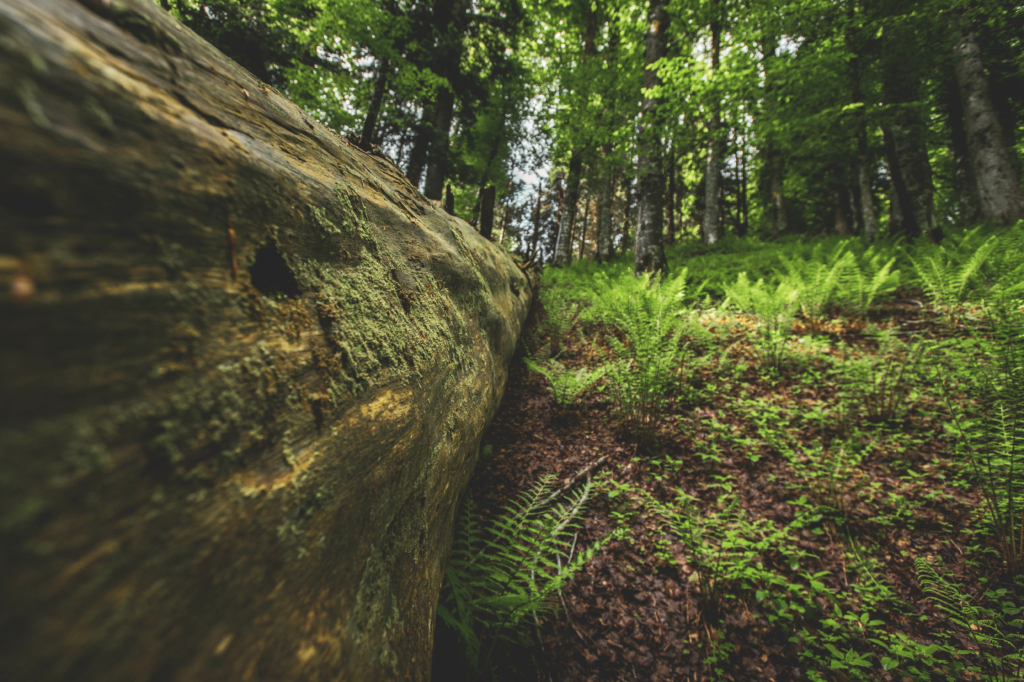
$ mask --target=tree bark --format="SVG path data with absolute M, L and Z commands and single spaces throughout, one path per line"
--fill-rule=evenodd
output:
M 945 95 L 947 115 L 951 134 L 950 141 L 955 167 L 955 185 L 958 197 L 959 219 L 962 224 L 973 224 L 980 219 L 980 209 L 978 204 L 977 187 L 970 161 L 967 140 L 967 134 L 964 124 L 964 114 L 955 76 L 950 72 L 946 80 L 946 90 Z
M 673 142 L 669 149 L 669 155 L 667 172 L 668 176 L 667 205 L 667 233 L 666 238 L 669 245 L 674 244 L 676 233 L 675 211 L 676 199 L 676 179 L 675 150 Z
M 582 154 L 575 149 L 571 154 L 563 201 L 559 218 L 559 229 L 552 266 L 563 267 L 571 263 L 572 258 L 571 239 L 577 210 L 582 172 Z
M 843 235 L 847 235 L 851 233 L 851 222 L 846 210 L 846 206 L 845 187 L 833 189 L 834 219 L 834 230 L 836 234 Z
M 480 224 L 480 235 L 486 239 L 490 240 L 493 230 L 496 189 L 492 184 L 483 190 L 481 194 Z
M 426 163 L 431 139 L 433 138 L 433 121 L 435 117 L 435 111 L 433 102 L 424 103 L 410 155 L 406 172 L 407 178 L 414 187 L 419 188 Z
M 360 139 L 360 147 L 365 151 L 370 151 L 376 124 L 387 88 L 388 75 L 390 64 L 389 59 L 382 59 L 378 65 L 374 87 Z
M 590 197 L 589 182 L 588 187 L 584 200 L 584 218 L 582 227 L 579 254 L 578 258 L 582 259 L 584 256 L 584 252 L 586 240 L 587 229 L 589 220 L 590 206 Z
M 978 44 L 973 30 L 963 18 L 957 27 L 958 35 L 953 49 L 954 69 L 963 108 L 968 151 L 976 182 L 982 219 L 1009 226 L 1024 217 L 1024 195 L 991 98 Z
M 767 204 L 770 228 L 772 236 L 777 236 L 786 232 L 788 228 L 784 191 L 784 160 L 779 150 L 775 132 L 769 130 L 765 136 L 765 164 L 768 174 L 768 187 L 769 195 Z M 774 115 L 778 105 L 771 68 L 777 52 L 778 40 L 771 31 L 767 30 L 763 46 L 762 67 L 764 72 L 766 109 L 769 115 Z
M 903 213 L 903 235 L 910 241 L 924 233 L 934 237 L 939 229 L 934 203 L 934 190 L 927 146 L 927 123 L 921 110 L 921 89 L 925 74 L 921 64 L 920 55 L 923 49 L 914 26 L 907 24 L 903 13 L 910 9 L 909 3 L 889 1 L 886 5 L 886 12 L 901 18 L 897 21 L 890 21 L 885 27 L 883 39 L 883 94 L 886 105 L 887 121 L 883 127 L 888 165 Z
M 454 109 L 454 94 L 450 88 L 446 86 L 439 88 L 435 108 L 435 116 L 433 128 L 433 138 L 430 145 L 429 160 L 424 188 L 424 195 L 429 199 L 438 200 L 442 199 L 447 174 L 450 132 Z
M 531 241 L 529 260 L 533 261 L 537 256 L 537 248 L 539 239 L 541 232 L 541 206 L 543 183 L 538 182 L 538 186 L 536 204 L 533 218 L 534 230 Z
M 0 121 L 0 320 L 0 544 L 1 661 L 5 681 L 428 680 L 434 621 L 459 498 L 472 472 L 482 432 L 497 408 L 531 295 L 530 283 L 503 251 L 425 201 L 391 163 L 353 147 L 187 30 L 149 0 L 78 4 L 68 0 L 0 0 Z
M 649 90 L 662 86 L 662 81 L 653 65 L 665 55 L 669 20 L 666 4 L 661 0 L 650 0 L 648 15 L 648 31 L 646 36 L 645 67 L 643 78 L 645 93 L 641 108 L 638 162 L 639 214 L 635 245 L 634 271 L 637 276 L 642 272 L 661 272 L 666 266 L 663 241 L 665 193 L 664 153 L 662 147 L 660 106 L 663 98 L 653 96 Z
M 611 153 L 611 145 L 603 145 L 602 150 L 602 163 L 597 232 L 597 262 L 607 262 L 612 256 L 612 214 L 613 192 L 613 175 L 612 170 L 609 166 L 609 157 Z
M 720 238 L 721 208 L 720 204 L 721 170 L 724 142 L 720 136 L 721 120 L 721 106 L 715 102 L 711 119 L 708 126 L 710 138 L 706 167 L 705 189 L 704 240 L 706 244 L 713 244 Z M 712 42 L 711 56 L 712 60 L 712 72 L 715 73 L 719 70 L 722 26 L 720 0 L 712 0 L 714 13 L 711 24 Z

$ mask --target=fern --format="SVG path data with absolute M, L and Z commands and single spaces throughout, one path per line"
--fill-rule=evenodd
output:
M 941 311 L 949 324 L 956 325 L 963 314 L 963 308 L 972 289 L 971 285 L 976 276 L 999 245 L 1000 241 L 995 235 L 983 240 L 979 227 L 966 233 L 959 241 L 948 240 L 927 250 L 917 258 L 910 258 L 920 282 L 937 310 Z
M 608 372 L 608 367 L 604 366 L 591 370 L 585 368 L 573 369 L 567 368 L 561 363 L 555 360 L 538 361 L 534 359 L 527 358 L 525 362 L 530 369 L 541 374 L 549 380 L 549 388 L 556 402 L 562 410 L 568 409 L 582 397 L 590 387 L 603 377 Z
M 1018 623 L 1007 622 L 1007 617 L 1019 615 L 1020 611 L 1011 604 L 999 605 L 995 608 L 977 605 L 954 583 L 944 577 L 925 559 L 919 558 L 914 562 L 920 586 L 944 613 L 949 621 L 965 635 L 969 637 L 974 646 L 966 649 L 949 645 L 944 648 L 951 657 L 973 659 L 978 663 L 973 666 L 966 666 L 955 659 L 950 661 L 950 667 L 963 673 L 981 675 L 981 679 L 1001 681 L 1019 679 L 1019 674 L 1024 671 L 1024 661 L 1020 649 L 1021 635 L 1009 631 Z M 986 595 L 992 600 L 1006 597 L 1006 589 Z M 948 634 L 944 639 L 949 642 Z
M 1024 573 L 1024 333 L 1024 318 L 1018 310 L 1006 306 L 991 311 L 989 318 L 994 344 L 989 354 L 989 360 L 980 368 L 978 385 L 974 392 L 979 404 L 980 417 L 968 419 L 961 409 L 955 408 L 947 392 L 946 401 L 974 472 L 979 481 L 986 500 L 986 511 L 1007 566 L 1012 574 Z
M 865 318 L 871 305 L 881 296 L 890 293 L 895 290 L 899 282 L 899 271 L 892 270 L 897 258 L 891 256 L 887 261 L 881 252 L 875 253 L 873 245 L 863 253 L 857 264 L 846 271 L 840 289 L 840 302 L 850 308 L 861 318 Z
M 753 315 L 757 318 L 758 345 L 762 355 L 763 362 L 768 366 L 775 369 L 780 367 L 785 348 L 785 344 L 792 332 L 792 327 L 798 302 L 801 294 L 799 286 L 788 280 L 780 282 L 774 289 L 765 285 L 763 280 L 751 283 L 745 272 L 739 274 L 736 282 L 725 287 L 728 298 L 726 304 Z
M 501 643 L 528 644 L 527 619 L 553 607 L 553 598 L 568 582 L 607 542 L 608 537 L 582 550 L 575 548 L 576 535 L 592 488 L 590 481 L 563 503 L 552 502 L 553 476 L 546 476 L 510 503 L 485 528 L 478 525 L 476 509 L 471 499 L 467 499 L 462 512 L 447 571 L 447 579 L 438 604 L 438 615 L 457 634 L 469 665 L 478 673 L 489 670 L 495 649 Z
M 607 317 L 625 337 L 624 341 L 612 335 L 605 337 L 616 358 L 606 366 L 609 379 L 609 391 L 617 412 L 628 429 L 646 435 L 653 427 L 656 419 L 671 392 L 680 383 L 677 371 L 683 363 L 685 345 L 682 335 L 682 321 L 679 315 L 685 313 L 679 303 L 686 291 L 686 269 L 677 278 L 663 281 L 649 275 L 637 277 L 634 285 L 607 290 L 597 304 L 604 310 Z
M 785 275 L 779 277 L 782 281 L 788 280 L 792 286 L 800 291 L 799 304 L 800 310 L 815 330 L 820 328 L 821 318 L 826 307 L 836 300 L 840 285 L 847 276 L 848 271 L 854 266 L 856 260 L 854 254 L 848 251 L 845 243 L 839 243 L 827 252 L 821 244 L 817 245 L 807 259 L 798 257 L 794 258 L 780 256 Z

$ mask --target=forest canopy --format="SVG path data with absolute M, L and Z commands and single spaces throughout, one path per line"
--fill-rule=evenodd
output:
M 489 233 L 493 229 L 528 258 L 563 264 L 583 254 L 601 260 L 635 245 L 638 270 L 664 267 L 663 244 L 691 234 L 711 244 L 724 235 L 845 234 L 940 237 L 944 227 L 981 221 L 1009 225 L 1024 216 L 1024 194 L 1020 188 L 1024 9 L 1008 0 L 651 0 L 647 3 L 618 0 L 160 0 L 166 9 L 261 79 L 277 88 L 328 126 L 391 158 L 425 194 Z

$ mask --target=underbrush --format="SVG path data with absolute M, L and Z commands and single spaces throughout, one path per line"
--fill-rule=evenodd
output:
M 519 646 L 529 634 L 540 666 L 553 679 L 1020 680 L 1024 551 L 1024 245 L 1019 228 L 1007 232 L 964 231 L 938 245 L 822 240 L 810 243 L 729 241 L 709 249 L 691 243 L 668 249 L 673 268 L 662 277 L 634 277 L 624 259 L 601 266 L 586 262 L 542 273 L 539 323 L 528 333 L 525 390 L 549 391 L 556 410 L 519 407 L 534 426 L 512 425 L 506 438 L 520 444 L 518 459 L 491 458 L 483 466 L 520 481 L 526 458 L 537 457 L 528 470 L 550 472 L 585 491 L 591 511 L 545 564 L 533 588 L 497 589 L 514 581 L 490 580 L 474 611 L 458 610 L 466 566 L 501 565 L 504 548 L 527 546 L 495 530 L 474 554 L 457 545 L 443 616 L 460 631 L 478 676 L 520 679 L 491 665 L 471 638 L 502 642 L 494 623 L 515 622 Z M 582 450 L 605 468 L 594 484 L 577 482 L 564 456 Z M 555 584 L 558 601 L 540 599 L 543 584 Z M 515 519 L 513 508 L 498 514 L 500 494 L 492 504 L 496 518 Z M 522 618 L 501 617 L 505 607 L 522 609 Z M 613 632 L 633 631 L 629 641 Z

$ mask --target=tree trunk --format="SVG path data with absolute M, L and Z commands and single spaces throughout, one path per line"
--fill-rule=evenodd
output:
M 749 230 L 749 203 L 748 182 L 747 155 L 740 150 L 738 153 L 738 178 L 739 182 L 738 197 L 740 204 L 740 212 L 739 237 L 746 237 Z
M 529 260 L 533 261 L 537 256 L 537 248 L 539 239 L 541 232 L 541 206 L 543 183 L 539 182 L 538 187 L 536 205 L 533 218 L 534 226 L 534 232 L 531 241 Z
M 571 154 L 566 185 L 559 218 L 559 229 L 552 266 L 561 267 L 568 265 L 572 259 L 571 239 L 576 215 L 582 172 L 582 154 L 574 149 Z
M 886 12 L 900 19 L 887 22 L 883 36 L 883 96 L 886 103 L 887 122 L 883 126 L 888 164 L 903 213 L 903 235 L 910 241 L 925 233 L 933 237 L 939 228 L 934 205 L 934 190 L 927 146 L 927 123 L 922 112 L 922 85 L 925 75 L 919 55 L 924 48 L 913 25 L 907 24 L 904 14 L 911 9 L 911 3 L 896 1 L 886 3 Z
M 874 200 L 871 187 L 870 158 L 867 141 L 867 134 L 862 122 L 857 137 L 858 153 L 858 172 L 859 188 L 862 216 L 862 222 L 865 238 L 869 241 L 873 241 L 877 235 L 878 229 L 877 217 L 874 208 Z
M 424 195 L 429 199 L 440 200 L 444 189 L 447 173 L 450 131 L 454 110 L 454 94 L 450 88 L 445 86 L 438 89 L 433 130 L 433 138 L 430 145 L 429 162 L 424 188 Z
M 484 238 L 490 240 L 493 232 L 494 212 L 496 193 L 496 189 L 492 184 L 483 190 L 481 194 L 481 199 L 480 220 L 479 224 L 480 228 L 480 235 Z
M 878 226 L 871 185 L 871 158 L 864 111 L 866 104 L 862 89 L 860 68 L 862 44 L 855 19 L 853 2 L 847 2 L 847 17 L 849 21 L 846 38 L 847 43 L 853 46 L 853 54 L 849 64 L 852 104 L 861 106 L 853 108 L 852 123 L 856 134 L 859 190 L 861 210 L 861 222 L 863 226 L 865 239 L 872 242 L 877 235 Z
M 973 224 L 980 219 L 980 209 L 978 204 L 977 185 L 970 162 L 963 109 L 954 74 L 950 73 L 946 80 L 946 106 L 951 135 L 950 143 L 955 165 L 955 185 L 958 197 L 959 221 L 963 224 Z
M 589 220 L 590 204 L 590 197 L 589 182 L 588 184 L 588 189 L 584 199 L 584 219 L 581 232 L 581 242 L 578 256 L 581 260 L 584 256 L 584 252 L 586 240 L 587 229 Z
M 622 183 L 623 187 L 623 219 L 622 224 L 623 250 L 630 242 L 630 228 L 633 211 L 632 202 L 633 204 L 632 178 L 623 173 Z
M 833 193 L 834 213 L 834 230 L 836 234 L 843 235 L 847 235 L 851 233 L 851 223 L 846 211 L 846 206 L 845 187 L 834 189 Z
M 1024 195 L 991 98 L 978 44 L 973 29 L 961 18 L 958 39 L 953 47 L 954 69 L 962 103 L 969 156 L 977 185 L 981 216 L 986 220 L 1003 225 L 1012 224 L 1024 217 Z
M 668 169 L 667 214 L 667 243 L 670 245 L 674 243 L 676 234 L 675 209 L 676 193 L 676 178 L 675 155 L 674 142 L 669 150 Z
M 607 262 L 612 256 L 612 211 L 614 198 L 613 193 L 613 174 L 609 164 L 609 157 L 611 153 L 611 145 L 603 145 L 602 150 L 602 163 L 597 233 L 597 262 Z
M 433 137 L 433 120 L 435 116 L 435 110 L 433 102 L 424 103 L 422 110 L 406 171 L 406 175 L 411 184 L 418 189 L 420 185 L 427 158 L 430 142 Z
M 768 174 L 768 188 L 769 192 L 768 211 L 769 221 L 772 236 L 777 236 L 787 231 L 788 225 L 784 194 L 784 159 L 779 151 L 775 133 L 769 130 L 766 134 L 765 151 L 765 164 Z M 776 56 L 778 41 L 771 31 L 766 30 L 763 48 L 762 66 L 764 73 L 766 110 L 771 116 L 777 110 L 778 104 L 774 91 L 774 79 L 770 68 Z
M 483 431 L 497 408 L 532 290 L 508 255 L 426 201 L 387 160 L 357 150 L 201 40 L 148 0 L 79 4 L 68 0 L 0 0 L 0 30 L 5 57 L 0 63 L 0 287 L 25 295 L 0 294 L 0 544 L 0 619 L 3 678 L 12 681 L 428 680 L 434 619 L 459 500 L 472 472 Z
M 662 147 L 660 106 L 663 99 L 649 95 L 650 88 L 661 87 L 662 81 L 652 66 L 665 55 L 669 18 L 666 5 L 663 0 L 650 0 L 648 15 L 648 31 L 646 36 L 645 67 L 643 78 L 645 93 L 641 108 L 641 119 L 639 129 L 638 176 L 639 188 L 639 214 L 635 245 L 634 273 L 638 275 L 642 272 L 661 272 L 666 266 L 663 242 L 665 191 L 664 153 Z
M 378 65 L 374 88 L 360 140 L 360 147 L 365 151 L 370 151 L 374 132 L 379 114 L 387 88 L 388 75 L 390 64 L 389 59 L 382 59 Z
M 911 210 L 905 210 L 913 206 L 906 183 L 900 157 L 897 153 L 893 134 L 887 126 L 883 131 L 884 141 L 891 184 L 890 213 L 889 231 L 891 235 L 902 234 L 909 240 L 916 239 L 920 232 L 915 213 Z
M 713 113 L 708 126 L 710 137 L 706 168 L 705 188 L 704 241 L 708 244 L 714 244 L 720 236 L 721 206 L 720 207 L 721 169 L 724 142 L 720 136 L 721 120 L 721 105 L 716 102 L 713 106 Z M 717 72 L 719 68 L 721 41 L 721 8 L 718 0 L 712 0 L 714 14 L 711 25 L 712 39 L 712 71 Z
M 900 194 L 892 177 L 890 177 L 889 198 L 889 232 L 894 235 L 905 232 L 904 225 L 904 214 L 901 203 Z

